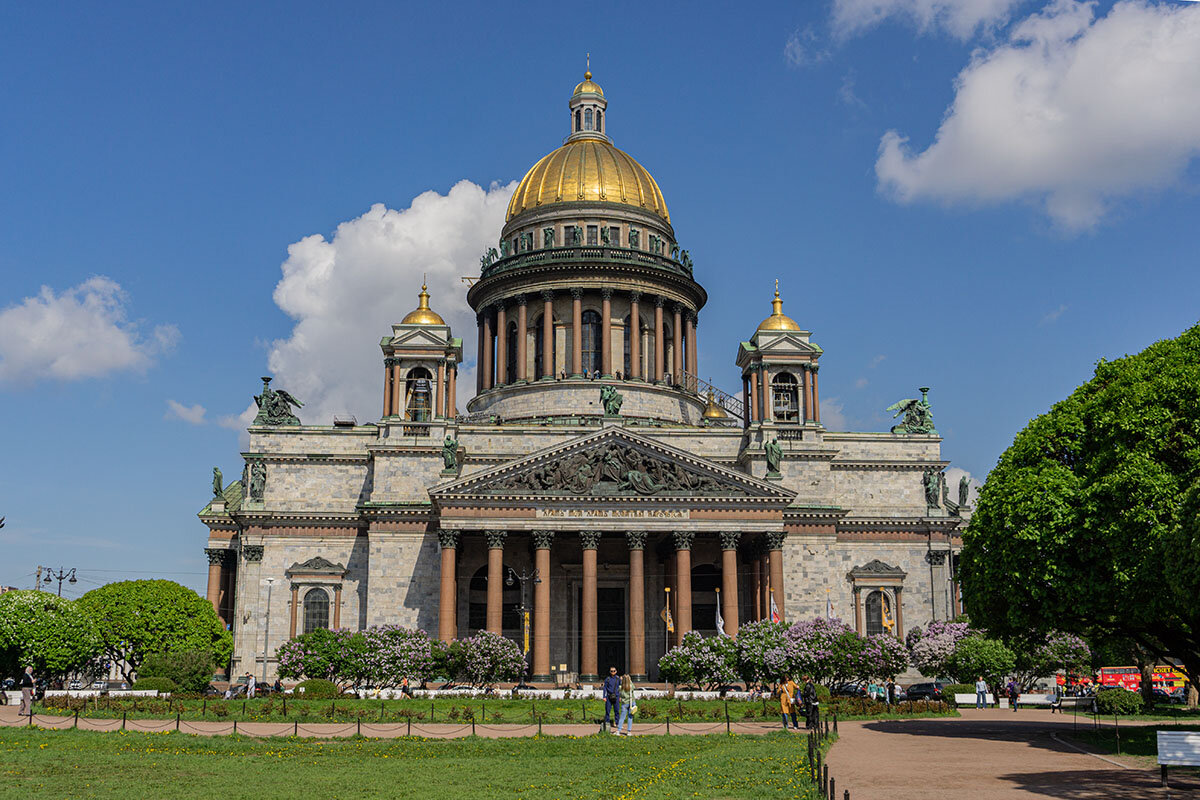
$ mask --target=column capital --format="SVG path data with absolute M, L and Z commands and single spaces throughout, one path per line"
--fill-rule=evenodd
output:
M 498 313 L 502 311 L 506 311 L 507 307 L 507 300 L 508 299 L 504 298 L 494 301 L 491 305 L 495 313 L 500 314 Z
M 485 534 L 488 544 L 488 549 L 503 549 L 507 535 L 507 531 L 499 530 L 487 530 Z
M 639 290 L 634 290 L 630 292 L 631 302 L 640 303 L 641 298 L 643 293 Z
M 782 531 L 775 531 L 766 534 L 767 547 L 768 551 L 782 550 L 784 542 L 787 537 L 787 533 Z
M 555 531 L 551 530 L 536 530 L 532 532 L 532 537 L 535 550 L 545 549 L 547 550 L 551 548 L 553 540 L 555 536 Z
M 662 308 L 666 302 L 666 298 L 660 295 L 655 297 L 655 301 L 654 303 L 656 308 Z
M 694 311 L 689 309 L 687 313 L 687 320 L 691 325 L 694 330 L 698 328 L 698 314 Z
M 600 531 L 581 531 L 579 534 L 583 550 L 594 550 L 598 549 L 598 545 L 602 534 Z
M 719 535 L 721 540 L 722 550 L 737 550 L 741 533 L 740 531 L 722 531 Z
M 551 290 L 542 290 L 540 293 L 541 299 L 546 302 L 552 302 L 554 297 L 554 292 Z
M 297 583 L 291 583 L 290 590 L 293 595 L 297 594 L 301 588 L 301 584 Z
M 574 300 L 581 300 L 583 295 L 583 288 L 575 287 L 570 290 L 571 295 Z
M 672 310 L 673 314 L 682 315 L 684 308 L 682 304 L 678 302 L 674 302 L 672 305 Z
M 694 542 L 696 532 L 688 530 L 678 530 L 673 533 L 676 551 L 690 551 Z
M 611 300 L 613 294 L 613 290 L 608 287 L 603 287 L 601 293 L 602 299 L 607 300 Z
M 241 551 L 243 559 L 248 562 L 262 562 L 264 551 L 264 545 L 241 545 Z
M 205 553 L 208 559 L 209 565 L 225 566 L 228 562 L 231 551 L 225 548 L 206 548 Z
M 629 550 L 644 550 L 648 535 L 648 531 L 627 531 L 625 534 Z
M 516 296 L 515 300 L 518 306 L 526 306 L 528 301 L 527 295 L 523 293 Z
M 816 373 L 819 371 L 819 363 L 814 361 L 809 363 L 809 368 L 811 372 Z
M 460 531 L 454 530 L 440 529 L 437 533 L 439 544 L 442 549 L 457 549 L 459 544 Z

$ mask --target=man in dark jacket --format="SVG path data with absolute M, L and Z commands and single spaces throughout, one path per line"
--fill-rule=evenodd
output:
M 815 685 L 810 676 L 806 676 L 802 692 L 806 722 L 806 728 L 811 729 L 815 726 L 818 709 L 818 703 Z
M 603 694 L 605 702 L 605 713 L 604 722 L 608 724 L 610 708 L 612 713 L 612 723 L 614 727 L 618 721 L 620 689 L 620 679 L 617 673 L 617 667 L 610 667 L 609 675 L 603 683 Z M 614 728 L 613 733 L 618 732 Z

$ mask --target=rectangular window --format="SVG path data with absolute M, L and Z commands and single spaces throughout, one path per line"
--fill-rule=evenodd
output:
M 587 228 L 587 245 L 598 245 L 598 226 L 590 225 Z
M 620 228 L 616 226 L 612 226 L 609 230 L 610 234 L 610 246 L 616 247 L 620 247 Z

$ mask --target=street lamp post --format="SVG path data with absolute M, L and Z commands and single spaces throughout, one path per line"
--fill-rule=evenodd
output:
M 47 584 L 57 580 L 57 593 L 60 598 L 62 594 L 62 585 L 65 579 L 70 584 L 77 584 L 76 571 L 75 567 L 68 570 L 64 568 L 60 568 L 56 571 L 48 567 L 40 567 L 38 571 L 44 571 L 45 575 L 43 582 Z
M 267 679 L 267 673 L 269 649 L 270 609 L 272 588 L 275 578 L 266 578 L 267 590 L 266 617 L 264 629 L 264 657 L 262 675 L 262 681 L 265 686 Z
M 527 602 L 527 583 L 540 584 L 541 582 L 538 570 L 534 569 L 531 574 L 523 569 L 519 574 L 509 566 L 506 584 L 511 587 L 518 581 L 520 585 L 521 600 L 519 610 L 522 619 L 524 668 L 518 684 L 516 688 L 520 689 L 527 688 L 525 677 L 529 670 L 530 632 L 529 608 Z

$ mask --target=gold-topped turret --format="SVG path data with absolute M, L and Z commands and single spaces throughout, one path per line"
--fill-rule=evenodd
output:
M 444 319 L 429 307 L 429 294 L 427 290 L 427 286 L 423 283 L 419 297 L 419 304 L 417 308 L 407 314 L 400 324 L 413 324 L 446 325 Z
M 585 72 L 584 81 L 578 84 L 574 89 L 573 96 L 577 96 L 586 93 L 591 93 L 603 96 L 604 94 L 603 90 L 599 85 L 592 81 L 592 74 L 589 70 Z
M 702 415 L 704 419 L 712 420 L 721 419 L 726 419 L 728 415 L 724 408 L 715 401 L 713 389 L 709 388 L 707 398 L 707 404 Z
M 782 302 L 778 286 L 777 278 L 774 298 L 772 302 L 773 313 L 758 326 L 758 330 L 791 331 L 801 331 L 802 329 L 795 321 L 782 313 Z

